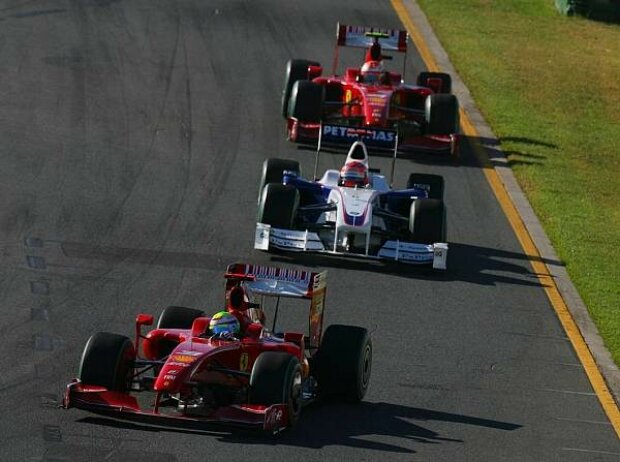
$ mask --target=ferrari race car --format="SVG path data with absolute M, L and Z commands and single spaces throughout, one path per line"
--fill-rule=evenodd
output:
M 302 59 L 293 59 L 288 62 L 282 98 L 282 114 L 287 121 L 287 138 L 294 142 L 313 144 L 317 142 L 321 123 L 346 125 L 352 127 L 396 130 L 400 139 L 400 149 L 404 151 L 422 152 L 457 157 L 459 149 L 459 105 L 456 96 L 451 93 L 451 78 L 449 74 L 434 72 L 422 72 L 418 75 L 416 85 L 405 84 L 402 79 L 405 72 L 408 34 L 404 30 L 338 25 L 333 71 L 331 76 L 322 76 L 323 68 L 318 62 Z M 346 68 L 343 75 L 336 75 L 340 47 L 366 48 L 365 61 L 361 67 Z M 383 50 L 404 53 L 402 74 L 385 70 L 384 62 L 393 57 L 384 55 Z M 379 148 L 383 147 L 365 139 L 369 147 Z
M 334 396 L 349 401 L 358 401 L 364 398 L 370 380 L 372 360 L 372 344 L 367 330 L 360 327 L 333 324 L 322 333 L 326 288 L 326 272 L 314 272 L 237 263 L 229 266 L 225 275 L 227 296 L 238 290 L 244 294 L 240 314 L 253 319 L 246 332 L 216 330 L 213 322 L 220 313 L 208 318 L 202 310 L 173 306 L 166 308 L 159 317 L 156 328 L 143 335 L 141 327 L 153 324 L 153 315 L 139 314 L 136 319 L 135 340 L 113 333 L 97 333 L 88 340 L 83 352 L 78 377 L 67 385 L 63 401 L 64 408 L 79 408 L 119 418 L 143 421 L 149 423 L 199 426 L 217 423 L 251 427 L 275 433 L 296 424 L 303 406 L 322 396 Z M 276 325 L 277 314 L 290 307 L 280 306 L 281 299 L 300 299 L 309 301 L 309 331 L 307 335 L 297 332 L 280 332 Z M 269 331 L 264 325 L 264 309 L 268 303 L 273 311 L 273 328 Z
M 446 242 L 446 210 L 443 200 L 444 178 L 438 175 L 411 173 L 405 190 L 393 190 L 384 175 L 369 168 L 368 151 L 363 141 L 356 141 L 351 146 L 342 170 L 328 169 L 317 182 L 301 178 L 299 162 L 274 158 L 264 161 L 260 188 L 254 248 L 261 250 L 277 250 L 345 255 L 351 257 L 381 259 L 416 264 L 427 264 L 436 269 L 446 269 L 448 246 Z M 346 132 L 360 130 L 341 126 L 322 125 L 322 132 L 351 135 Z M 378 137 L 369 129 L 364 129 L 364 134 L 371 138 Z M 390 138 L 397 139 L 394 132 L 386 131 Z M 394 147 L 393 179 L 397 148 Z M 316 167 L 322 138 L 320 136 Z

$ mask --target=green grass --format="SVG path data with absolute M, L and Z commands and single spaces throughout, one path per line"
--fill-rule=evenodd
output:
M 566 18 L 556 12 L 553 0 L 418 0 L 455 66 L 471 91 L 480 109 L 498 137 L 517 177 L 589 310 L 617 364 L 620 364 L 620 25 L 607 24 L 579 18 Z

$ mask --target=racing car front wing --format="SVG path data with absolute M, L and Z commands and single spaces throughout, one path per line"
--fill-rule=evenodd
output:
M 267 224 L 257 223 L 255 237 L 255 249 L 268 251 L 272 248 L 289 251 L 321 253 L 343 255 L 350 257 L 390 260 L 411 264 L 430 265 L 435 269 L 445 270 L 447 265 L 448 243 L 421 244 L 397 240 L 386 240 L 376 254 L 366 253 L 353 253 L 327 247 L 316 232 L 274 228 Z
M 142 422 L 155 425 L 169 425 L 186 427 L 205 428 L 215 425 L 225 425 L 237 427 L 249 427 L 263 430 L 273 433 L 278 433 L 288 426 L 288 412 L 286 404 L 274 404 L 269 406 L 249 404 L 234 404 L 213 410 L 210 414 L 197 416 L 185 414 L 181 412 L 165 413 L 157 409 L 144 409 L 140 407 L 136 398 L 128 393 L 111 391 L 104 387 L 85 385 L 75 378 L 66 388 L 63 399 L 63 408 L 76 408 L 93 412 L 116 418 Z

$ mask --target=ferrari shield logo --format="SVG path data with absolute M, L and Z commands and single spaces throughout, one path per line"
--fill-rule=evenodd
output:
M 240 357 L 239 369 L 243 372 L 247 370 L 248 366 L 249 358 L 247 353 L 242 353 Z
M 345 93 L 345 103 L 350 103 L 352 99 L 352 94 L 351 90 L 347 89 Z

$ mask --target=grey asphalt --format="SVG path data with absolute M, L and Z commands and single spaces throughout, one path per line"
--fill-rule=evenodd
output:
M 314 58 L 331 67 L 336 22 L 400 27 L 389 1 L 355 0 L 345 1 L 135 0 L 0 1 L 0 334 L 4 342 L 0 359 L 0 461 L 169 461 L 266 459 L 329 460 L 553 461 L 620 460 L 620 444 L 569 342 L 472 155 L 465 150 L 462 166 L 420 158 L 398 162 L 396 185 L 403 185 L 412 170 L 445 175 L 451 252 L 447 274 L 413 268 L 315 257 L 272 256 L 252 250 L 257 185 L 263 158 L 277 156 L 298 159 L 307 174 L 313 169 L 313 154 L 286 142 L 278 107 L 285 63 L 291 57 Z M 63 387 L 76 373 L 83 344 L 96 330 L 131 334 L 136 312 L 158 313 L 165 305 L 178 304 L 218 311 L 223 301 L 223 270 L 235 260 L 329 269 L 326 323 L 353 323 L 372 329 L 375 353 L 370 392 L 361 405 L 330 404 L 306 409 L 298 427 L 274 440 L 246 432 L 213 432 L 152 427 L 106 419 L 80 411 L 57 409 Z M 341 154 L 324 154 L 320 169 L 337 167 L 345 157 Z M 410 78 L 422 68 L 414 51 L 407 65 Z M 373 165 L 389 172 L 389 160 L 375 157 Z

